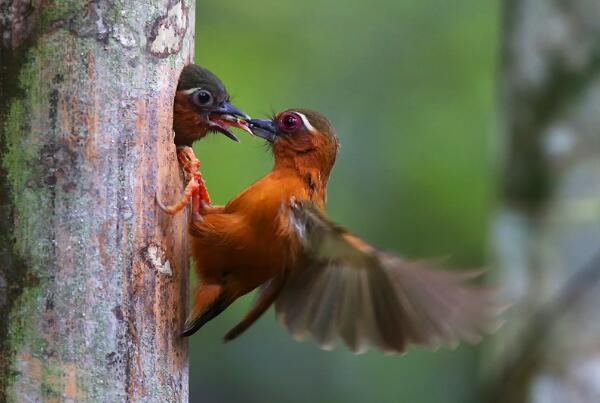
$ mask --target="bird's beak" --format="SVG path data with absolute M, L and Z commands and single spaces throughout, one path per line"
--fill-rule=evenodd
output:
M 251 133 L 259 137 L 263 138 L 272 143 L 277 138 L 276 129 L 272 119 L 249 119 L 247 121 L 248 127 Z
M 249 115 L 248 115 L 232 104 L 228 101 L 225 101 L 213 111 L 213 113 L 226 114 L 230 114 L 236 116 L 238 116 L 245 119 L 251 119 Z
M 231 131 L 228 127 L 230 126 L 239 128 L 252 134 L 251 130 L 248 127 L 247 121 L 251 117 L 233 105 L 229 101 L 225 101 L 211 112 L 208 119 L 210 128 L 223 134 L 234 141 L 238 142 L 239 140 Z

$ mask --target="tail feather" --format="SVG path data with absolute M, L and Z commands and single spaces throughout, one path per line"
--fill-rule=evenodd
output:
M 264 286 L 257 300 L 251 309 L 238 324 L 225 335 L 224 340 L 226 342 L 230 341 L 236 338 L 255 322 L 271 305 L 277 297 L 285 284 L 287 277 L 287 272 L 284 273 L 276 277 Z
M 231 304 L 224 296 L 220 285 L 208 285 L 197 288 L 195 294 L 195 301 L 191 311 L 184 325 L 184 328 L 180 336 L 183 337 L 191 336 L 193 334 L 209 321 L 217 316 Z

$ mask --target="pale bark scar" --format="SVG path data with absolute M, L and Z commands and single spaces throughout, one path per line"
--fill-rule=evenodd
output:
M 166 15 L 159 17 L 151 24 L 152 28 L 148 40 L 148 49 L 150 53 L 160 58 L 164 58 L 172 54 L 176 54 L 181 50 L 183 41 L 187 30 L 188 20 L 188 9 L 183 1 L 178 1 L 170 5 Z

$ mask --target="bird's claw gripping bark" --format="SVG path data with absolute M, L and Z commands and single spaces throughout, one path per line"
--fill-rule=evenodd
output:
M 198 214 L 203 206 L 211 204 L 211 200 L 205 183 L 199 170 L 201 165 L 194 152 L 191 147 L 186 146 L 184 147 L 179 147 L 177 151 L 177 155 L 183 170 L 191 176 L 190 183 L 194 182 L 198 186 L 193 185 L 193 190 L 190 196 L 192 200 L 192 214 Z
M 183 209 L 191 199 L 192 203 L 192 217 L 200 217 L 201 209 L 206 205 L 210 205 L 211 201 L 205 183 L 199 170 L 201 164 L 197 158 L 192 148 L 187 146 L 177 148 L 177 156 L 182 168 L 190 178 L 187 184 L 183 195 L 179 201 L 171 205 L 165 205 L 156 197 L 157 203 L 162 210 L 169 214 L 175 214 Z

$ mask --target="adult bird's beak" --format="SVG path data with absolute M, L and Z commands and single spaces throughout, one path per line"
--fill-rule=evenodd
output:
M 249 130 L 251 131 L 251 133 L 259 137 L 263 138 L 272 143 L 277 138 L 276 129 L 272 119 L 249 119 L 247 122 Z
M 233 140 L 239 143 L 239 139 L 227 128 L 230 126 L 237 127 L 252 134 L 251 130 L 248 128 L 247 121 L 251 117 L 228 101 L 223 101 L 218 107 L 211 111 L 208 119 L 210 128 L 223 134 Z

